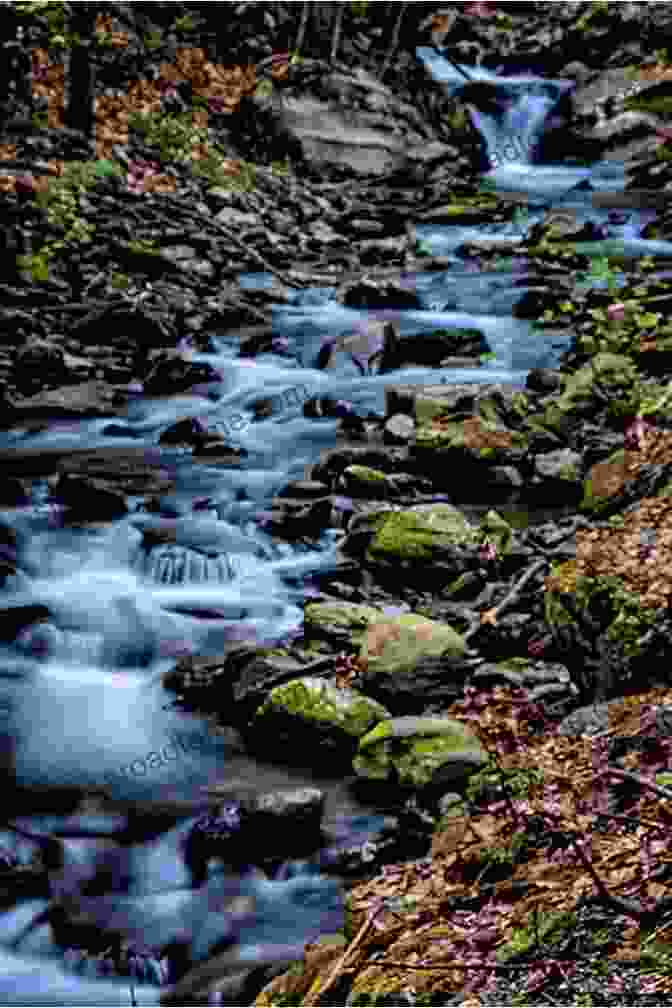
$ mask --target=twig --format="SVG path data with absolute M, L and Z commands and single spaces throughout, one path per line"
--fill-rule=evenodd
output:
M 337 6 L 334 23 L 330 59 L 332 67 L 335 63 L 340 39 L 342 22 L 345 4 L 340 2 Z
M 394 54 L 398 46 L 401 25 L 408 3 L 401 3 L 399 12 L 394 26 L 390 43 L 384 59 L 380 73 L 381 81 L 388 70 Z
M 518 598 L 523 587 L 530 579 L 548 563 L 547 558 L 543 558 L 533 563 L 513 586 L 509 592 L 505 597 L 491 612 L 491 617 L 495 619 Z M 471 628 L 464 636 L 465 643 L 479 631 L 480 625 Z
M 294 51 L 296 52 L 300 52 L 304 42 L 310 6 L 307 0 L 304 0 L 302 7 L 301 18 L 295 42 Z
M 207 218 L 195 210 L 189 216 L 197 216 L 199 220 L 204 222 L 205 226 L 224 234 L 236 247 L 247 255 L 251 256 L 270 273 L 275 276 L 285 285 L 302 290 L 304 285 L 297 281 L 292 279 L 286 274 L 272 266 L 258 251 L 238 237 L 231 231 L 214 218 Z
M 345 970 L 347 961 L 362 943 L 366 934 L 370 929 L 376 916 L 385 907 L 375 907 L 377 908 L 368 914 L 362 926 L 340 959 L 319 990 L 305 998 L 303 1003 L 305 1007 L 311 1006 L 315 1008 L 319 1003 L 321 998 L 335 983 L 338 978 Z
M 672 790 L 658 785 L 651 781 L 646 780 L 639 775 L 619 767 L 610 767 L 603 772 L 603 776 L 612 775 L 620 779 L 624 779 L 631 780 L 637 783 L 660 796 L 669 800 L 672 800 Z

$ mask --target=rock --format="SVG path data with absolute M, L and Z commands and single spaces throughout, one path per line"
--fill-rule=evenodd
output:
M 180 355 L 176 353 L 163 353 L 153 364 L 150 371 L 143 379 L 145 393 L 150 396 L 173 395 L 190 390 L 195 385 L 221 381 L 221 377 L 215 369 L 207 364 L 195 364 L 186 360 Z
M 17 389 L 24 394 L 29 394 L 43 388 L 44 384 L 57 385 L 61 384 L 69 377 L 65 365 L 63 351 L 51 342 L 45 341 L 39 341 L 20 348 L 16 353 L 14 363 L 14 383 Z
M 348 496 L 363 497 L 370 499 L 385 499 L 394 495 L 395 486 L 393 477 L 389 477 L 377 470 L 364 466 L 351 465 L 347 467 L 336 482 L 336 491 Z
M 314 98 L 302 97 L 297 99 L 289 98 L 275 112 L 275 126 L 304 160 L 310 162 L 313 172 L 323 167 L 344 166 L 356 176 L 379 176 L 406 169 L 409 163 L 409 142 L 416 138 L 418 146 L 424 139 L 409 126 L 407 135 L 402 139 L 392 131 L 390 121 L 379 112 L 368 112 L 361 108 L 356 111 L 352 108 L 344 115 L 342 100 L 321 101 Z M 386 113 L 390 116 L 401 105 L 392 92 L 364 72 L 344 73 L 328 70 L 321 81 L 323 92 L 358 93 L 364 96 L 372 89 L 379 95 Z M 254 99 L 255 103 L 265 111 L 269 110 L 268 99 Z M 434 149 L 434 158 L 440 158 L 446 152 Z
M 307 537 L 318 538 L 326 528 L 330 526 L 332 514 L 332 502 L 328 496 L 313 500 L 307 500 L 303 498 L 292 499 L 288 497 L 277 497 L 273 499 L 267 523 L 268 530 L 274 534 L 283 535 L 289 538 L 296 537 Z
M 322 482 L 315 480 L 295 480 L 289 482 L 286 486 L 279 491 L 277 495 L 278 498 L 291 498 L 297 500 L 301 499 L 308 500 L 318 500 L 329 494 L 330 490 L 329 486 Z
M 356 690 L 346 687 L 338 688 L 334 682 L 305 675 L 273 689 L 255 714 L 246 736 L 246 742 L 252 746 L 256 754 L 268 758 L 282 754 L 283 762 L 305 764 L 307 751 L 314 752 L 311 763 L 323 766 L 344 765 L 354 754 L 358 740 L 376 723 L 389 715 L 385 707 Z
M 428 505 L 420 505 L 400 511 L 384 513 L 377 518 L 377 529 L 366 554 L 367 561 L 372 564 L 431 563 L 440 559 L 449 564 L 452 559 L 451 551 L 476 544 L 478 540 L 477 530 L 471 527 L 457 508 L 447 504 Z M 455 553 L 455 561 L 460 565 Z
M 162 318 L 160 314 L 140 305 L 136 308 L 116 305 L 105 305 L 101 309 L 97 309 L 73 326 L 72 336 L 85 345 L 100 345 L 105 346 L 130 345 L 137 351 L 147 350 L 158 347 L 175 345 L 177 338 L 174 326 L 167 318 Z
M 533 660 L 526 658 L 511 658 L 500 662 L 486 662 L 472 673 L 470 684 L 479 689 L 487 690 L 500 686 L 510 686 L 528 691 L 527 696 L 531 703 L 541 702 L 544 712 L 557 717 L 557 708 L 569 705 L 578 694 L 578 688 L 571 682 L 568 668 L 560 663 Z
M 146 447 L 130 448 L 110 448 L 99 448 L 94 452 L 68 452 L 66 456 L 56 460 L 54 466 L 61 474 L 76 475 L 84 479 L 95 479 L 99 488 L 128 495 L 158 494 L 171 491 L 174 487 L 174 482 L 169 472 L 161 468 L 159 454 L 154 452 L 156 460 L 152 461 L 153 451 Z
M 395 445 L 406 445 L 411 441 L 414 436 L 415 430 L 415 424 L 412 417 L 399 413 L 388 419 L 385 424 L 383 436 L 383 440 L 384 444 Z
M 544 482 L 544 489 L 557 492 L 565 488 L 575 490 L 581 486 L 581 473 L 583 461 L 582 456 L 568 448 L 543 453 L 535 456 L 534 467 L 535 475 Z
M 89 521 L 110 520 L 126 514 L 127 510 L 125 495 L 121 491 L 109 488 L 104 482 L 93 477 L 82 477 L 64 472 L 59 478 L 54 491 L 54 496 L 64 504 L 73 518 L 85 519 Z
M 369 780 L 378 780 L 386 782 L 393 776 L 401 787 L 418 791 L 444 791 L 452 785 L 464 786 L 470 776 L 488 762 L 488 755 L 481 746 L 476 736 L 461 723 L 447 718 L 423 718 L 408 716 L 381 722 L 360 740 L 357 754 L 353 760 L 353 768 L 357 774 Z
M 381 309 L 422 309 L 422 302 L 415 292 L 391 280 L 378 282 L 374 279 L 365 277 L 352 284 L 345 286 L 339 293 L 337 300 L 346 307 L 352 308 Z M 370 248 L 375 247 L 370 241 L 365 247 Z
M 542 368 L 534 368 L 529 371 L 526 381 L 526 387 L 532 391 L 545 394 L 556 391 L 562 386 L 562 377 L 560 373 L 557 369 Z
M 305 606 L 304 613 L 304 639 L 308 648 L 325 643 L 335 649 L 347 650 L 351 652 L 359 648 L 364 634 L 369 625 L 379 617 L 380 611 L 370 606 L 344 602 L 340 603 L 312 603 Z
M 14 477 L 5 476 L 0 487 L 0 506 L 8 508 L 21 507 L 26 505 L 30 500 L 26 481 L 21 480 Z
M 389 698 L 395 694 L 395 684 L 399 678 L 409 678 L 418 664 L 426 659 L 443 658 L 459 661 L 465 654 L 463 637 L 447 625 L 412 614 L 404 614 L 394 617 L 383 614 L 370 623 L 363 637 L 359 650 L 359 656 L 365 668 L 363 675 L 363 688 L 369 690 L 373 696 Z
M 218 858 L 232 865 L 241 867 L 252 864 L 262 867 L 268 864 L 313 853 L 320 845 L 320 827 L 324 809 L 324 794 L 317 788 L 301 788 L 294 791 L 277 790 L 225 802 L 208 814 L 198 819 L 191 828 L 185 844 L 185 859 L 196 884 L 204 882 L 207 874 L 207 865 L 211 858 Z
M 101 381 L 90 381 L 79 384 L 67 385 L 49 390 L 45 390 L 15 403 L 15 421 L 27 420 L 41 417 L 82 419 L 119 414 L 118 400 L 119 388 Z
M 347 467 L 353 465 L 364 466 L 379 470 L 387 475 L 405 469 L 409 454 L 406 449 L 380 448 L 373 446 L 351 445 L 325 451 L 321 462 L 311 468 L 311 477 L 323 482 L 333 489 L 336 481 L 343 473 Z

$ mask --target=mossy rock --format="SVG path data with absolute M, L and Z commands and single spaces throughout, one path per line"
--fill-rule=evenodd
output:
M 551 586 L 546 586 L 544 594 L 544 620 L 550 626 L 573 625 L 574 619 L 562 603 L 560 596 L 563 592 L 572 595 L 574 603 L 579 611 L 589 612 L 592 597 L 597 594 L 610 600 L 614 616 L 604 630 L 609 639 L 621 642 L 627 657 L 641 656 L 641 648 L 638 642 L 639 637 L 647 631 L 655 621 L 656 610 L 642 608 L 640 597 L 628 589 L 618 576 L 601 574 L 593 577 L 578 575 L 575 559 L 560 565 L 552 565 Z
M 257 730 L 263 725 L 266 731 L 275 719 L 279 725 L 290 718 L 313 729 L 322 726 L 332 734 L 347 736 L 352 739 L 357 739 L 368 732 L 372 725 L 389 716 L 389 711 L 380 703 L 351 688 L 339 688 L 335 684 L 316 677 L 307 676 L 292 680 L 271 690 L 267 698 L 257 711 L 254 718 L 253 729 Z
M 473 416 L 462 419 L 455 419 L 451 416 L 444 419 L 436 415 L 432 421 L 417 425 L 414 454 L 436 453 L 436 465 L 444 464 L 452 458 L 456 464 L 466 458 L 474 462 L 514 463 L 523 459 L 528 449 L 528 437 L 520 431 L 509 431 L 498 422 L 486 419 L 482 416 Z
M 381 611 L 369 606 L 346 602 L 312 603 L 304 608 L 304 636 L 307 643 L 330 640 L 340 632 L 350 641 L 350 650 L 356 650 L 361 644 L 364 634 L 371 623 L 380 618 Z
M 372 682 L 388 680 L 413 672 L 424 658 L 446 656 L 453 658 L 462 658 L 466 649 L 463 636 L 446 624 L 414 614 L 403 614 L 392 618 L 382 616 L 370 626 L 362 641 L 358 656 L 366 662 L 365 680 Z
M 563 392 L 549 404 L 542 416 L 538 418 L 540 423 L 554 432 L 563 430 L 563 422 L 569 417 L 586 415 L 596 408 L 595 383 L 599 382 L 602 392 L 616 398 L 625 397 L 629 401 L 636 392 L 640 382 L 635 364 L 629 357 L 604 351 L 599 353 L 592 359 L 571 375 L 563 375 Z
M 481 520 L 479 526 L 481 535 L 486 538 L 496 546 L 498 555 L 503 556 L 509 554 L 512 548 L 514 535 L 511 525 L 497 512 L 493 510 L 489 510 Z
M 488 761 L 488 757 L 477 737 L 463 724 L 448 718 L 424 718 L 411 716 L 391 719 L 382 722 L 360 739 L 357 754 L 353 760 L 353 769 L 358 776 L 371 780 L 385 781 L 395 774 L 401 786 L 419 789 L 438 784 L 461 783 Z
M 350 465 L 344 471 L 339 482 L 339 489 L 344 493 L 351 496 L 376 497 L 386 497 L 392 492 L 394 487 L 393 483 L 385 473 L 367 466 L 357 465 Z
M 583 483 L 583 496 L 578 508 L 585 514 L 599 515 L 605 508 L 613 497 L 620 492 L 628 479 L 627 462 L 635 457 L 635 453 L 619 448 L 606 459 L 594 464 L 589 471 Z
M 478 541 L 478 532 L 467 521 L 458 509 L 448 504 L 437 504 L 428 506 L 387 512 L 367 550 L 366 559 L 372 563 L 383 561 L 393 562 L 398 561 L 427 562 L 432 560 L 433 553 L 442 547 L 461 545 L 475 545 Z

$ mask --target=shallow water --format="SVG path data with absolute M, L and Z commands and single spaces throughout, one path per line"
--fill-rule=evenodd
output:
M 18 430 L 0 435 L 0 451 L 69 451 L 131 445 L 175 475 L 176 488 L 159 516 L 138 511 L 105 527 L 65 528 L 43 480 L 35 479 L 31 505 L 0 514 L 19 534 L 19 576 L 4 589 L 4 609 L 41 604 L 50 617 L 39 625 L 28 622 L 0 653 L 0 707 L 3 759 L 15 782 L 25 788 L 105 788 L 120 803 L 192 798 L 209 783 L 228 781 L 233 792 L 312 784 L 325 790 L 327 821 L 345 816 L 345 826 L 369 811 L 348 793 L 345 781 L 321 778 L 319 767 L 290 770 L 262 765 L 242 753 L 234 733 L 215 733 L 209 721 L 174 710 L 160 678 L 179 654 L 216 654 L 229 639 L 281 640 L 302 624 L 300 574 L 329 569 L 335 558 L 333 531 L 313 550 L 281 543 L 265 532 L 259 517 L 275 493 L 335 444 L 336 421 L 304 419 L 301 403 L 314 394 L 350 401 L 358 413 L 385 412 L 385 387 L 398 383 L 510 382 L 522 387 L 530 367 L 555 366 L 569 341 L 542 334 L 510 313 L 524 291 L 524 261 L 506 271 L 470 272 L 456 251 L 466 239 L 520 240 L 549 205 L 566 207 L 605 226 L 605 238 L 633 255 L 672 254 L 672 244 L 639 239 L 650 212 L 630 210 L 617 225 L 589 202 L 592 191 L 623 189 L 624 169 L 610 160 L 586 168 L 530 164 L 531 155 L 552 109 L 571 84 L 520 74 L 508 77 L 465 67 L 473 79 L 495 86 L 495 102 L 470 111 L 494 159 L 507 149 L 520 158 L 491 169 L 483 179 L 498 189 L 530 193 L 529 215 L 523 224 L 473 227 L 417 226 L 418 238 L 453 262 L 445 272 L 412 275 L 423 309 L 367 312 L 337 305 L 331 289 L 303 291 L 273 311 L 274 331 L 283 351 L 242 360 L 215 334 L 212 353 L 184 352 L 192 360 L 212 364 L 222 379 L 203 392 L 163 401 L 139 398 L 111 436 L 107 420 L 52 425 L 38 435 Z M 330 370 L 317 370 L 316 357 L 324 340 L 351 329 L 368 318 L 397 320 L 401 333 L 419 338 L 435 329 L 466 328 L 481 330 L 495 359 L 479 369 L 409 368 L 383 375 L 363 375 L 348 353 L 340 353 Z M 50 958 L 36 970 L 36 959 L 0 958 L 0 1000 L 4 1003 L 128 1004 L 128 985 L 80 978 L 63 967 L 48 939 L 24 946 L 24 955 Z M 250 452 L 238 467 L 193 462 L 189 453 L 159 449 L 159 437 L 168 426 L 189 415 Z M 241 961 L 262 962 L 272 944 L 277 959 L 296 951 L 317 926 L 315 915 L 274 941 L 272 935 L 292 905 L 287 882 L 276 882 L 274 910 L 243 933 Z M 178 542 L 193 559 L 159 556 L 150 570 L 138 552 L 143 528 L 172 524 Z M 185 884 L 175 855 L 162 855 L 142 893 Z M 454 92 L 466 86 L 464 78 L 431 50 L 418 52 Z M 261 394 L 275 396 L 273 416 L 253 423 L 252 403 Z M 136 995 L 139 1004 L 157 1003 L 157 988 L 143 987 Z M 0 922 L 4 942 L 14 932 L 11 913 Z M 548 515 L 512 516 L 519 525 Z M 265 282 L 258 276 L 245 278 L 245 284 Z

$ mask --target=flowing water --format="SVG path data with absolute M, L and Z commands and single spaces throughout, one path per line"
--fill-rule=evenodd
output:
M 1 522 L 16 528 L 20 571 L 5 584 L 1 605 L 21 629 L 0 651 L 0 712 L 7 770 L 22 789 L 36 789 L 35 809 L 44 812 L 44 793 L 103 787 L 122 804 L 191 798 L 214 780 L 259 790 L 310 783 L 325 790 L 327 820 L 355 830 L 376 827 L 377 817 L 353 799 L 342 782 L 322 778 L 319 766 L 296 770 L 260 765 L 243 753 L 230 733 L 217 734 L 204 719 L 176 711 L 161 684 L 161 676 L 180 654 L 217 655 L 228 640 L 285 640 L 301 625 L 304 576 L 334 565 L 336 530 L 327 532 L 316 548 L 279 543 L 264 530 L 263 515 L 275 493 L 335 444 L 337 420 L 303 418 L 302 401 L 315 394 L 345 400 L 361 415 L 384 412 L 386 386 L 398 383 L 506 382 L 522 386 L 531 367 L 555 366 L 570 340 L 540 335 L 530 321 L 512 318 L 512 307 L 526 293 L 523 257 L 490 271 L 469 269 L 456 250 L 467 239 L 519 241 L 548 208 L 562 206 L 603 226 L 605 238 L 632 255 L 672 255 L 672 244 L 640 239 L 649 212 L 628 209 L 617 221 L 590 203 L 591 191 L 624 189 L 624 165 L 608 160 L 585 167 L 533 164 L 534 152 L 559 100 L 574 85 L 521 73 L 508 77 L 469 67 L 456 68 L 429 48 L 417 52 L 452 94 L 464 90 L 472 120 L 486 140 L 490 165 L 483 180 L 497 190 L 529 194 L 528 219 L 511 224 L 472 227 L 418 226 L 417 237 L 450 261 L 444 273 L 408 275 L 424 306 L 419 310 L 372 312 L 341 307 L 329 289 L 303 290 L 273 312 L 277 351 L 242 360 L 234 346 L 212 333 L 210 354 L 185 351 L 185 356 L 213 365 L 222 379 L 199 394 L 161 402 L 137 398 L 122 424 L 101 420 L 51 425 L 39 434 L 16 430 L 0 435 L 0 450 L 71 451 L 120 447 L 141 448 L 176 479 L 160 515 L 143 512 L 140 499 L 129 499 L 130 515 L 111 523 L 64 527 L 45 480 L 35 479 L 31 505 L 0 513 Z M 402 333 L 418 337 L 434 329 L 480 329 L 495 357 L 479 369 L 409 368 L 378 376 L 344 351 L 327 371 L 315 367 L 324 340 L 360 326 L 368 316 L 395 318 Z M 79 976 L 42 928 L 0 958 L 0 1003 L 129 1004 L 128 985 Z M 240 938 L 240 962 L 290 959 L 309 937 L 327 925 L 321 916 L 334 893 L 319 876 L 303 879 L 317 896 L 320 909 L 297 916 L 289 868 L 282 879 L 250 883 L 266 909 Z M 149 844 L 137 874 L 136 904 L 126 914 L 159 941 L 169 940 L 178 920 L 195 922 L 194 904 L 174 842 L 192 822 L 187 819 L 156 844 Z M 159 438 L 169 425 L 190 415 L 249 453 L 236 468 L 192 462 L 190 452 L 159 449 Z M 179 549 L 158 548 L 148 556 L 140 547 L 143 530 L 167 525 L 174 526 Z M 18 933 L 31 908 L 24 905 L 3 915 L 0 938 L 5 945 Z M 261 393 L 276 396 L 273 416 L 252 424 L 252 403 Z M 21 822 L 39 833 L 64 821 L 32 817 Z M 137 1003 L 158 1003 L 158 986 L 136 988 Z M 163 887 L 167 900 L 149 921 L 147 905 Z M 198 946 L 203 957 L 217 934 L 213 925 Z M 89 835 L 105 835 L 105 824 L 87 823 Z M 245 277 L 247 286 L 269 278 Z M 17 814 L 9 799 L 5 815 Z M 38 621 L 22 614 L 48 614 Z

